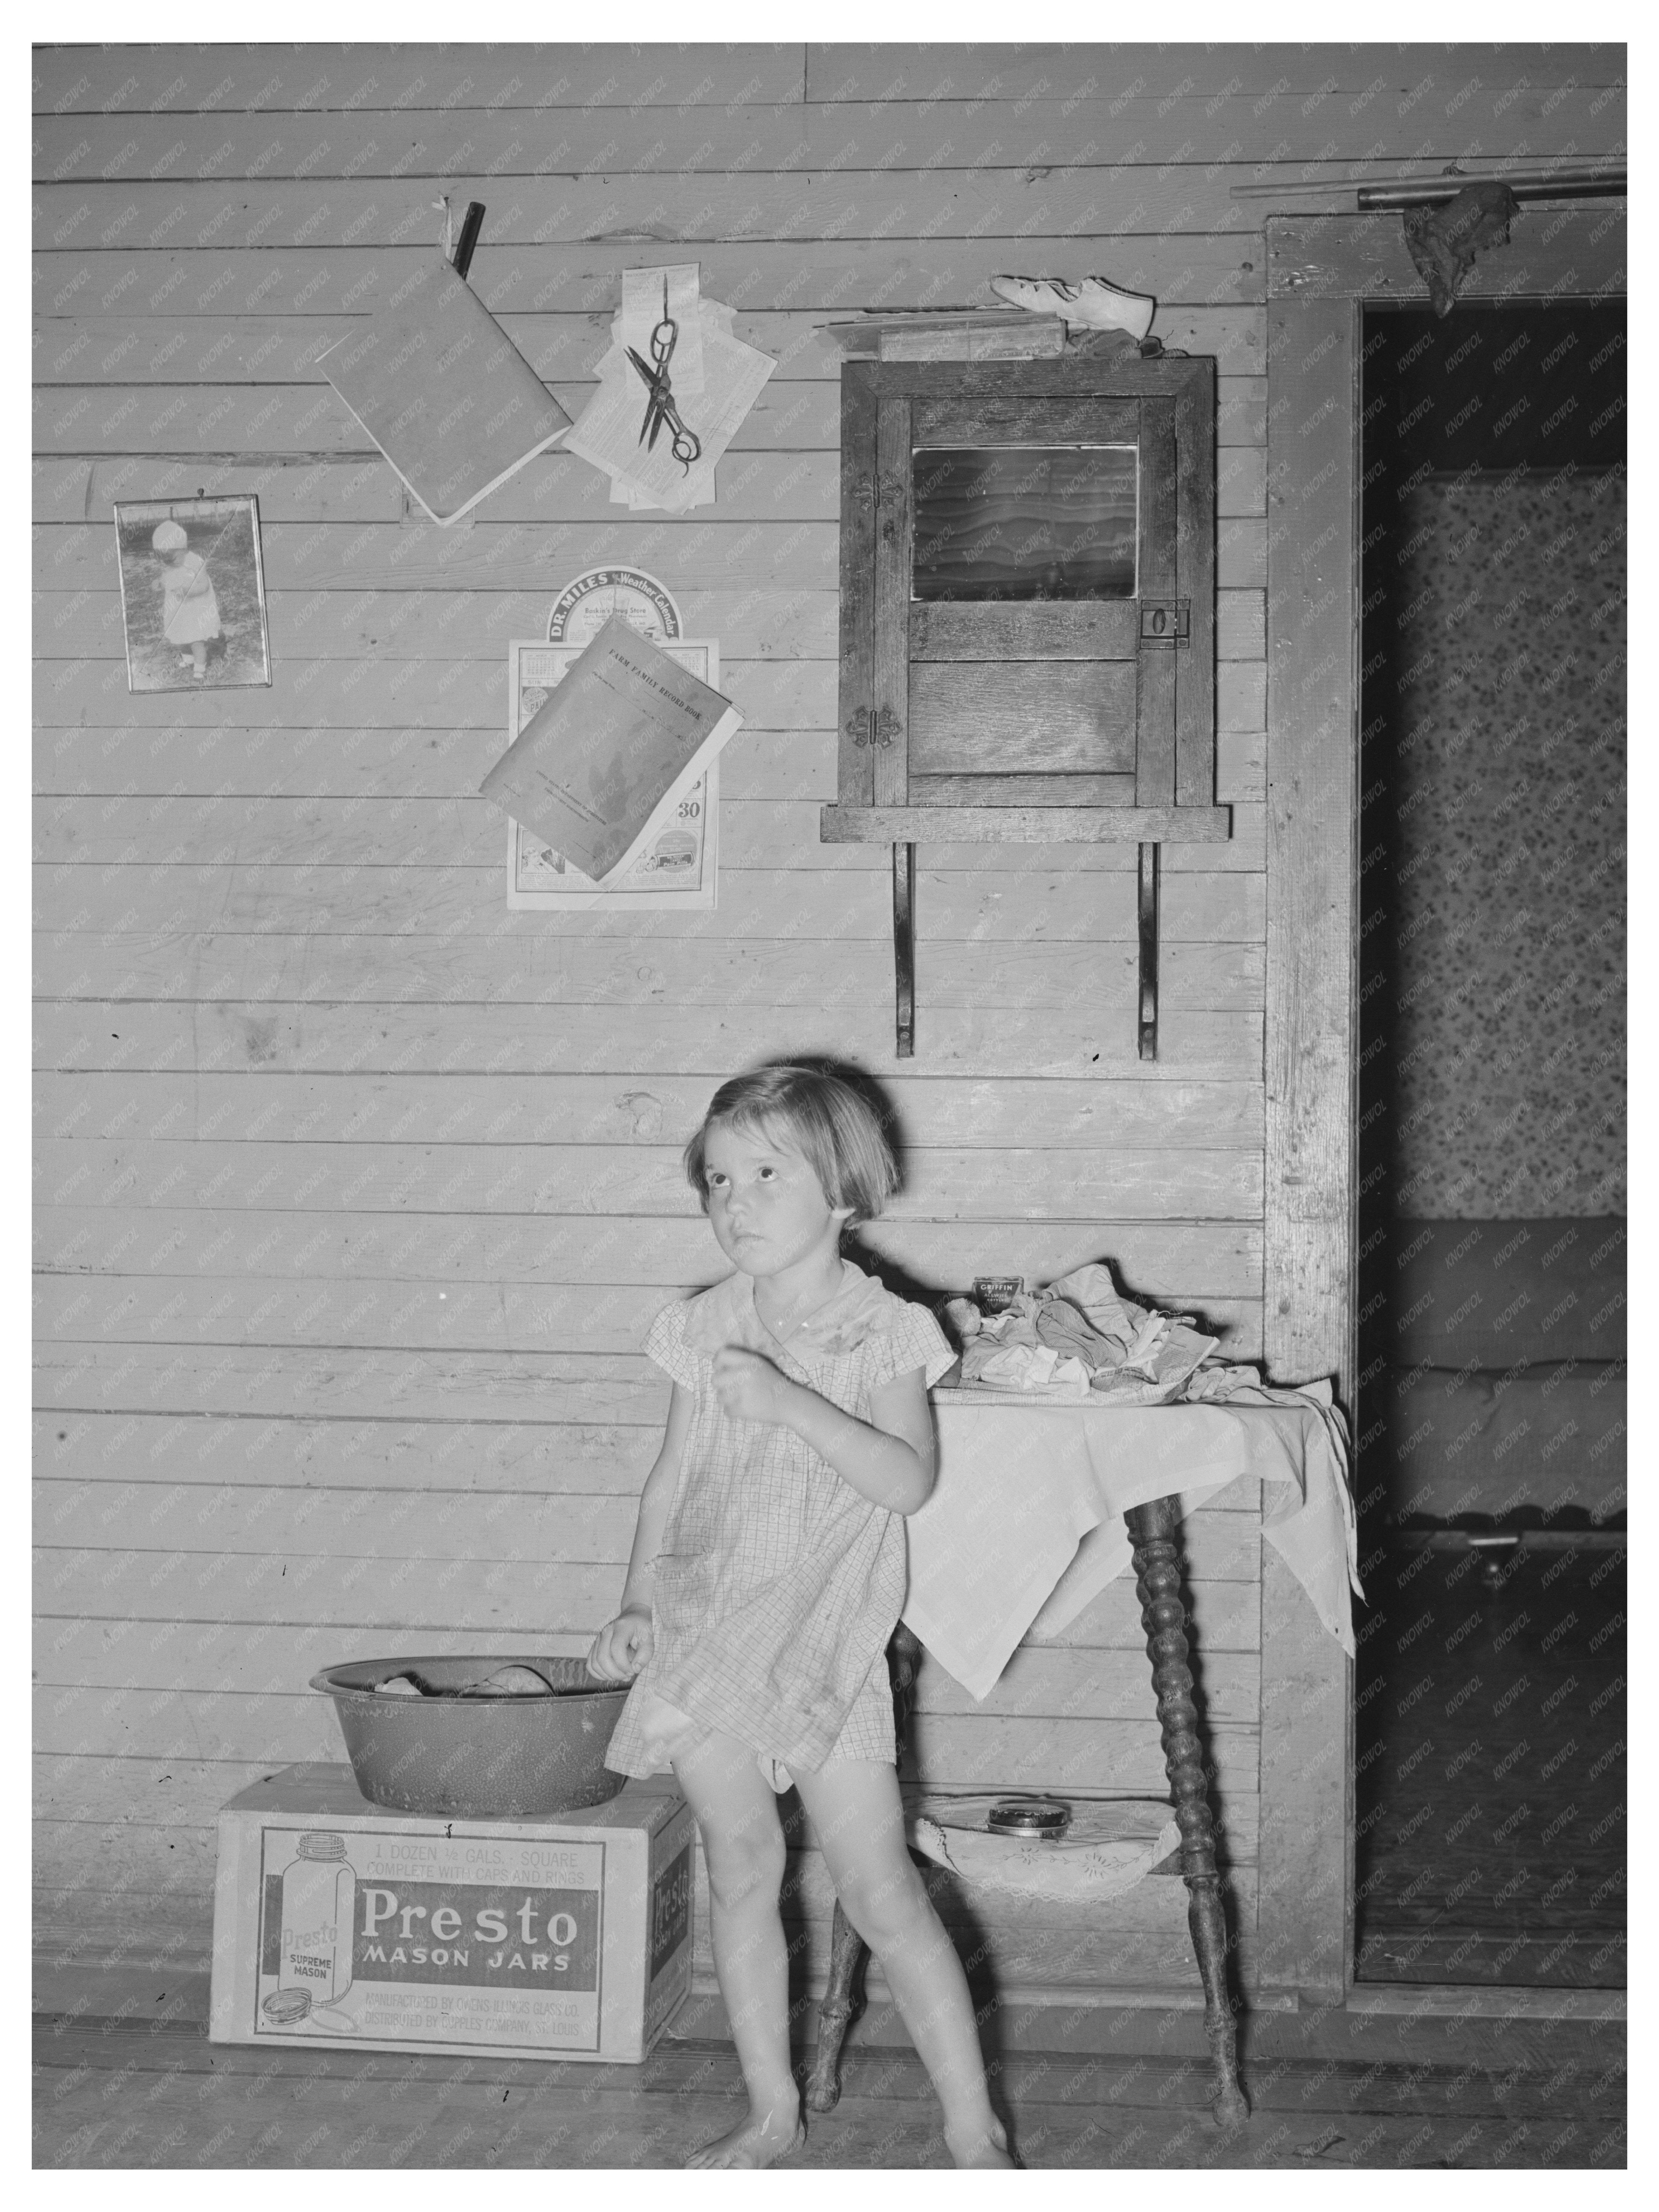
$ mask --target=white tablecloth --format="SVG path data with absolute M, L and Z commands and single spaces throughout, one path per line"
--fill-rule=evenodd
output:
M 927 1650 L 977 1698 L 986 1696 L 1028 1630 L 1058 1631 L 1130 1564 L 1130 1543 L 1121 1516 L 1127 1509 L 1174 1493 L 1188 1512 L 1243 1474 L 1263 1480 L 1263 1532 L 1297 1575 L 1325 1626 L 1352 1655 L 1353 1522 L 1340 1417 L 1332 1413 L 1328 1386 L 1276 1393 L 1276 1402 L 1115 1407 L 977 1398 L 964 1391 L 939 1391 L 933 1399 L 939 1440 L 939 1476 L 929 1502 L 908 1520 L 909 1587 L 903 1618 Z

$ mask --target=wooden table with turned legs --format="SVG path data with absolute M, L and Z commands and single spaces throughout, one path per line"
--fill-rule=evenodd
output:
M 1229 1950 L 1213 1817 L 1210 1808 L 1182 1595 L 1179 1498 L 1168 1495 L 1125 1511 L 1166 1766 L 1182 1839 L 1182 1873 L 1189 1893 L 1188 1923 L 1205 1999 L 1205 2028 L 1214 2065 L 1217 2088 L 1212 2107 L 1218 2124 L 1233 2127 L 1249 2118 L 1249 2106 L 1238 2077 L 1235 2017 L 1227 1969 Z M 864 1946 L 837 1900 L 834 1916 L 828 1985 L 819 2008 L 816 2056 L 805 2093 L 808 2109 L 822 2113 L 833 2108 L 840 2094 L 838 2071 L 842 2045 L 855 2009 L 853 1988 Z M 900 1751 L 906 1741 L 921 1648 L 913 1633 L 901 1623 L 889 1648 Z

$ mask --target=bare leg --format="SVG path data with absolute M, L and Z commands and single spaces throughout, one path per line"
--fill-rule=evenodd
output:
M 673 1756 L 674 1771 L 699 1823 L 709 1878 L 712 1947 L 716 1971 L 749 2096 L 749 2112 L 739 2126 L 697 2151 L 687 2163 L 692 2167 L 757 2168 L 769 2166 L 805 2141 L 799 2094 L 791 2069 L 788 2039 L 787 1958 L 778 1905 L 786 1853 L 774 1795 L 759 1771 L 752 1748 L 716 1732 Z
M 853 1986 L 860 1957 L 868 1948 L 849 1921 L 838 1897 L 833 1919 L 830 1962 L 824 1996 L 820 2003 L 814 2064 L 805 2091 L 806 2106 L 814 2112 L 827 2112 L 834 2108 L 840 2095 L 839 2065 L 842 2045 L 855 2011 L 852 1998 Z M 899 1761 L 904 1754 L 923 1647 L 902 1621 L 896 1626 L 888 1654 L 894 1701 L 895 1726 Z
M 902 1809 L 894 1768 L 872 1760 L 838 1761 L 796 1779 L 846 1915 L 879 1960 L 902 2016 L 942 2102 L 947 2145 L 957 2166 L 1011 2166 L 1006 2136 L 990 2105 L 975 2021 L 965 1974 L 905 1846 Z
M 191 644 L 191 653 L 194 676 L 199 679 L 204 678 L 207 655 L 205 641 L 197 641 Z

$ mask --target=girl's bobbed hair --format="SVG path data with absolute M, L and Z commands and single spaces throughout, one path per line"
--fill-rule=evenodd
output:
M 848 1226 L 876 1217 L 899 1185 L 899 1170 L 881 1113 L 858 1087 L 832 1070 L 804 1063 L 775 1062 L 732 1079 L 718 1089 L 684 1155 L 686 1177 L 707 1212 L 706 1153 L 708 1136 L 716 1126 L 764 1134 L 799 1152 L 812 1168 L 830 1207 L 850 1209 Z

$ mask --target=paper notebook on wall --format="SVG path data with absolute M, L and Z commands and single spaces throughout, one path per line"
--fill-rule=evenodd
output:
M 623 876 L 681 797 L 702 776 L 743 720 L 729 701 L 638 634 L 623 617 L 612 616 L 603 625 L 480 786 L 484 794 L 601 885 Z
M 440 525 L 453 522 L 566 432 L 571 422 L 472 289 L 440 255 L 421 264 L 362 331 L 338 342 L 319 358 L 328 380 L 430 518 Z

